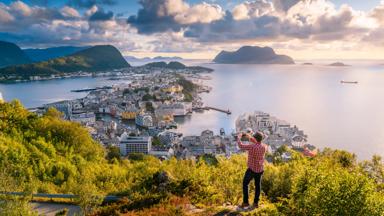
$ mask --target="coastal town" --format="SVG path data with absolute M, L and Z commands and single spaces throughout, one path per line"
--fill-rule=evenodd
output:
M 316 148 L 307 143 L 307 136 L 295 126 L 262 112 L 240 115 L 236 122 L 236 132 L 227 133 L 222 127 L 217 135 L 211 130 L 203 128 L 200 134 L 185 136 L 177 130 L 178 126 L 174 118 L 183 118 L 196 112 L 203 112 L 210 109 L 227 114 L 231 114 L 230 110 L 204 106 L 200 93 L 209 93 L 212 88 L 204 84 L 204 80 L 210 79 L 209 75 L 210 69 L 201 67 L 188 67 L 181 69 L 173 69 L 161 67 L 145 67 L 133 67 L 101 73 L 97 76 L 104 76 L 108 79 L 123 81 L 111 86 L 103 86 L 95 88 L 73 89 L 72 92 L 88 92 L 87 96 L 77 99 L 54 102 L 32 110 L 40 115 L 53 108 L 62 113 L 64 119 L 79 123 L 86 127 L 93 138 L 107 147 L 119 148 L 121 156 L 128 156 L 135 153 L 150 154 L 160 158 L 167 159 L 173 156 L 181 159 L 194 158 L 204 155 L 224 155 L 228 157 L 233 154 L 241 152 L 237 145 L 236 134 L 240 132 L 253 131 L 262 131 L 266 136 L 265 143 L 269 145 L 269 152 L 273 153 L 280 147 L 284 145 L 301 152 L 308 156 L 314 156 Z M 285 152 L 282 156 L 285 160 L 289 160 L 291 155 Z M 89 76 L 88 72 L 82 74 Z

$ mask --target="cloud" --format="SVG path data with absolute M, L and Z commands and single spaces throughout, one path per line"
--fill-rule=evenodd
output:
M 14 42 L 23 47 L 44 47 L 64 45 L 83 45 L 106 44 L 117 44 L 126 49 L 139 47 L 140 40 L 134 36 L 136 31 L 127 24 L 125 19 L 121 19 L 115 18 L 112 12 L 107 12 L 95 5 L 82 14 L 73 7 L 65 6 L 61 8 L 50 8 L 39 6 L 30 6 L 22 2 L 13 2 L 8 5 L 0 3 L 0 40 L 4 40 Z M 138 42 L 132 41 L 131 38 L 135 38 Z
M 0 7 L 0 23 L 4 23 L 2 24 L 7 23 L 13 21 L 14 21 L 15 18 L 6 10 Z
M 346 5 L 341 6 L 338 10 L 331 2 L 324 0 L 281 1 L 271 2 L 260 0 L 249 2 L 245 2 L 236 6 L 232 12 L 227 12 L 226 16 L 222 19 L 203 24 L 202 23 L 189 25 L 186 29 L 185 36 L 203 42 L 250 41 L 283 40 L 288 41 L 292 39 L 298 39 L 318 41 L 323 41 L 342 40 L 348 38 L 353 38 L 357 35 L 361 36 L 370 31 L 369 27 L 355 25 L 362 15 Z
M 179 31 L 188 25 L 196 23 L 208 23 L 220 19 L 225 15 L 222 9 L 219 5 L 204 3 L 198 4 L 191 6 L 182 0 L 159 0 L 155 1 L 151 0 L 139 0 L 142 6 L 137 15 L 131 16 L 128 18 L 127 22 L 137 28 L 140 33 L 147 34 L 151 34 L 159 32 L 174 31 Z
M 63 16 L 66 17 L 80 17 L 80 16 L 79 12 L 75 9 L 71 7 L 67 6 L 64 6 L 60 11 Z
M 90 8 L 95 5 L 113 5 L 117 4 L 117 1 L 115 0 L 69 0 L 68 3 L 68 5 L 75 7 L 82 8 Z
M 295 5 L 300 2 L 312 2 L 312 0 L 273 0 L 273 4 L 276 10 L 286 12 L 290 9 Z M 317 0 L 313 0 L 315 1 Z
M 89 19 L 91 21 L 105 21 L 112 20 L 114 16 L 114 13 L 112 11 L 106 12 L 101 8 L 99 9 L 92 14 Z
M 238 5 L 233 8 L 232 14 L 234 19 L 237 20 L 249 19 L 253 17 L 258 17 L 266 15 L 271 13 L 274 11 L 274 7 L 272 3 L 268 1 L 264 0 L 256 0 L 258 1 L 249 2 L 247 1 Z

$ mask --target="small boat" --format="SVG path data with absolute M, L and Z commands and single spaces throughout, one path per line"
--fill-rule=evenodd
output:
M 358 81 L 346 81 L 342 80 L 341 82 L 340 80 L 340 83 L 345 84 L 358 84 Z

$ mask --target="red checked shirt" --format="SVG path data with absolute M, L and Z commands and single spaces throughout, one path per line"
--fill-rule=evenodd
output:
M 253 172 L 260 173 L 264 171 L 264 157 L 267 150 L 267 146 L 266 145 L 259 142 L 257 143 L 247 144 L 243 144 L 240 139 L 239 141 L 238 139 L 238 145 L 240 149 L 248 151 L 248 160 L 247 164 L 248 168 L 252 170 Z

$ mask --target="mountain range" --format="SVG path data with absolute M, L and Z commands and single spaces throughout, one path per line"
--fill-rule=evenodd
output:
M 290 57 L 285 55 L 277 55 L 273 49 L 269 47 L 248 46 L 244 46 L 234 52 L 222 51 L 214 58 L 213 62 L 217 63 L 226 64 L 295 64 L 294 60 Z
M 174 56 L 175 57 L 169 57 L 159 56 L 151 58 L 150 57 L 138 58 L 134 56 L 124 56 L 127 61 L 178 61 L 183 60 L 183 58 Z
M 3 41 L 0 41 L 0 68 L 2 67 L 6 67 L 12 65 L 25 64 L 30 63 L 33 61 L 15 44 Z
M 130 67 L 119 51 L 114 46 L 108 45 L 97 45 L 77 52 L 73 54 L 66 56 L 36 63 L 27 64 L 11 66 L 0 69 L 0 75 L 7 80 L 11 79 L 28 79 L 32 76 L 46 76 L 67 74 L 81 71 L 88 72 L 95 72 L 121 68 Z
M 54 47 L 43 49 L 22 49 L 25 53 L 31 60 L 35 62 L 46 61 L 52 59 L 70 55 L 85 49 L 90 48 L 90 46 L 79 47 L 73 46 L 61 46 L 59 47 Z

